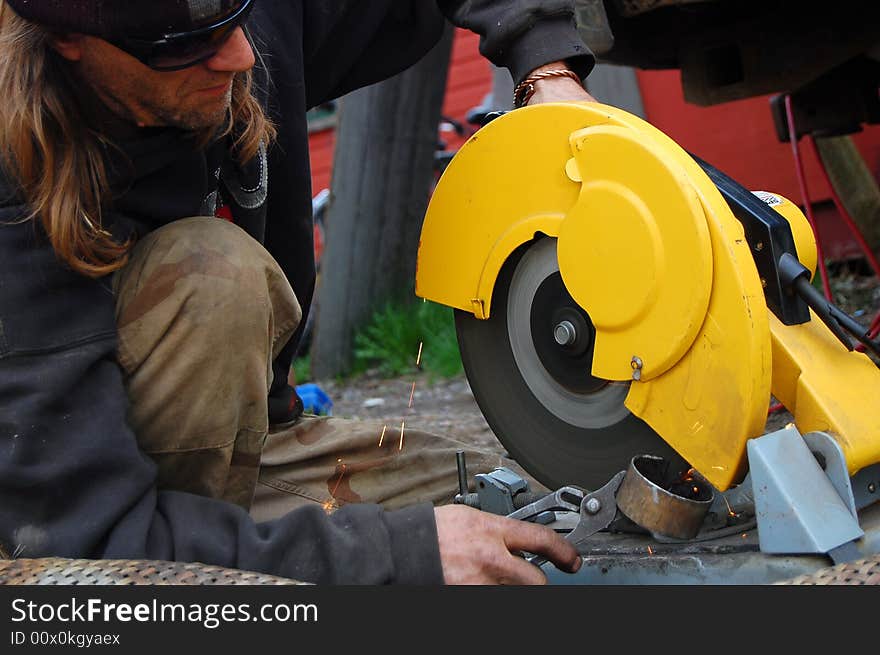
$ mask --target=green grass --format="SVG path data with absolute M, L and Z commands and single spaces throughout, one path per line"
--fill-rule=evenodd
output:
M 452 377 L 463 372 L 456 336 L 452 309 L 435 303 L 418 301 L 408 304 L 387 304 L 373 315 L 369 323 L 355 335 L 353 355 L 354 359 L 353 374 L 360 374 L 369 369 L 377 369 L 380 374 L 389 377 L 394 377 L 415 372 L 420 343 L 422 347 L 420 368 L 433 377 Z
M 306 356 L 296 358 L 293 362 L 292 367 L 295 374 L 296 382 L 298 384 L 303 384 L 312 381 L 311 376 L 310 355 L 304 355 Z

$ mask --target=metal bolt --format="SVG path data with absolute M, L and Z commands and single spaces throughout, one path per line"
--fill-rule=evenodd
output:
M 867 488 L 870 494 L 871 492 L 872 494 L 876 492 L 876 487 L 875 483 L 871 482 L 872 483 L 869 483 Z
M 576 327 L 569 321 L 563 320 L 554 328 L 554 338 L 558 345 L 565 346 L 573 344 L 577 337 Z
M 467 495 L 468 491 L 467 474 L 465 450 L 456 450 L 456 457 L 457 469 L 459 484 L 459 494 L 463 496 Z
M 762 288 L 766 288 L 768 283 L 767 284 L 767 280 L 765 278 L 761 278 L 760 280 L 761 282 Z
M 764 246 L 763 242 L 758 242 L 757 244 L 756 242 L 755 249 L 757 251 L 762 251 Z
M 597 514 L 601 510 L 602 506 L 600 500 L 596 498 L 590 498 L 587 502 L 585 507 L 588 513 L 592 515 Z
M 641 376 L 641 372 L 643 365 L 641 358 L 637 356 L 633 356 L 631 362 L 631 366 L 633 370 L 632 379 L 636 381 L 640 380 Z

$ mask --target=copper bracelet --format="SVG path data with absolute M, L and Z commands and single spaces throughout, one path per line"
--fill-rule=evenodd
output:
M 542 79 L 554 77 L 568 77 L 582 84 L 581 80 L 577 74 L 571 70 L 567 69 L 552 69 L 535 73 L 527 77 L 515 88 L 513 96 L 514 106 L 516 108 L 525 106 L 534 94 L 536 90 L 534 84 L 538 81 Z

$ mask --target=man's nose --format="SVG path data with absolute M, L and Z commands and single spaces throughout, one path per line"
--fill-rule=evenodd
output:
M 238 27 L 217 52 L 214 56 L 205 62 L 205 66 L 214 72 L 243 72 L 251 69 L 255 62 L 254 52 L 241 27 Z

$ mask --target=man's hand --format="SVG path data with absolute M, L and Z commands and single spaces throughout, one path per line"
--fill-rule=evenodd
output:
M 447 505 L 435 509 L 442 567 L 446 584 L 507 584 L 511 585 L 546 584 L 546 578 L 541 570 L 513 553 L 521 551 L 542 555 L 562 570 L 573 573 L 580 568 L 581 559 L 574 547 L 566 540 L 551 529 L 541 525 L 510 519 L 461 505 Z
M 569 77 L 552 77 L 539 80 L 534 83 L 535 92 L 526 105 L 531 105 L 550 102 L 583 101 L 598 102 L 579 83 Z M 547 70 L 554 70 L 569 68 L 564 62 L 559 61 L 542 66 L 534 70 L 531 74 Z

